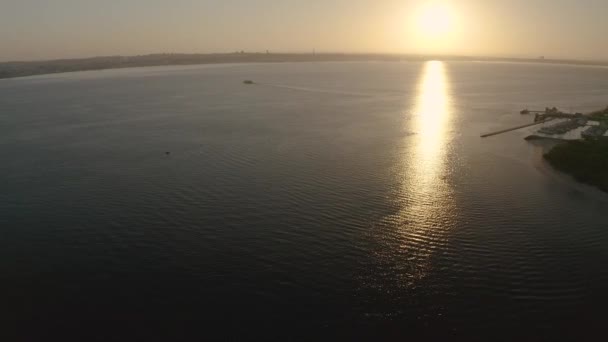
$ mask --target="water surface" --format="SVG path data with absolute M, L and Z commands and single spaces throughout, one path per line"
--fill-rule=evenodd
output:
M 607 105 L 608 69 L 552 65 L 434 61 L 422 63 L 299 63 L 146 68 L 76 73 L 0 81 L 0 258 L 3 313 L 18 330 L 16 336 L 33 339 L 67 331 L 85 339 L 127 337 L 178 339 L 182 336 L 287 339 L 330 337 L 405 338 L 415 336 L 509 339 L 564 338 L 596 332 L 608 302 L 605 292 L 608 282 L 608 197 L 594 189 L 577 184 L 547 168 L 540 157 L 544 148 L 523 141 L 529 130 L 482 139 L 481 133 L 529 122 L 532 118 L 516 114 L 523 108 L 554 106 L 585 112 Z M 243 85 L 243 79 L 254 79 L 260 85 Z

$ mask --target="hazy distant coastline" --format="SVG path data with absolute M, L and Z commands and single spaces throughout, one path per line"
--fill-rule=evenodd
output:
M 540 59 L 482 57 L 460 56 L 375 54 L 346 54 L 332 53 L 312 54 L 262 53 L 238 53 L 210 54 L 157 54 L 134 56 L 116 56 L 40 61 L 6 62 L 0 63 L 0 79 L 70 72 L 152 66 L 213 64 L 228 63 L 256 63 L 289 62 L 317 62 L 340 61 L 420 61 L 432 59 L 463 61 L 479 61 L 512 62 L 563 64 L 598 66 L 608 66 L 608 61 L 593 61 L 550 59 Z

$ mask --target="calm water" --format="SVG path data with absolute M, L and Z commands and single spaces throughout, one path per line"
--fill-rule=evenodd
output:
M 482 140 L 479 134 L 533 120 L 517 113 L 523 108 L 556 106 L 581 112 L 608 105 L 608 68 L 493 63 L 431 62 L 425 63 L 330 63 L 168 67 L 79 73 L 0 81 L 0 285 L 3 316 L 11 332 L 26 340 L 66 333 L 89 340 L 165 338 L 172 341 L 187 337 L 239 339 L 404 338 L 415 336 L 508 339 L 569 338 L 597 332 L 606 317 L 608 274 L 608 196 L 551 171 L 541 160 L 543 147 L 529 144 L 522 139 L 530 130 Z M 243 79 L 255 79 L 260 85 L 243 85 Z

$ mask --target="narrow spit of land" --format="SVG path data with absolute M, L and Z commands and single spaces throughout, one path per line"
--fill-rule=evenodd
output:
M 548 139 L 561 142 L 544 155 L 545 159 L 556 169 L 572 176 L 578 181 L 595 186 L 608 193 L 608 137 L 604 136 L 608 123 L 608 108 L 585 115 L 580 113 L 574 114 L 563 113 L 556 109 L 547 108 L 544 112 L 523 110 L 522 114 L 536 113 L 535 122 L 486 134 L 480 136 L 484 138 L 544 123 L 557 118 L 566 118 L 570 119 L 563 131 L 554 128 L 549 134 L 561 134 L 585 124 L 589 121 L 594 121 L 597 125 L 591 127 L 581 134 L 582 140 L 564 140 L 560 138 L 532 135 L 527 137 L 526 140 Z
M 577 140 L 560 143 L 543 156 L 555 169 L 569 174 L 579 181 L 597 187 L 603 191 L 608 192 L 608 141 L 604 140 L 584 141 Z
M 566 141 L 557 145 L 544 155 L 544 158 L 556 169 L 571 175 L 577 180 L 584 183 L 595 186 L 605 192 L 608 192 L 608 140 L 605 136 L 582 140 Z M 608 108 L 591 113 L 589 117 L 600 122 L 600 125 L 606 125 L 608 121 Z

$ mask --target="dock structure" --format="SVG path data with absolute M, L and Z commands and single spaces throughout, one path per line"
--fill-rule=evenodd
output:
M 498 131 L 485 134 L 481 135 L 482 138 L 490 137 L 493 136 L 513 131 L 533 126 L 542 124 L 550 121 L 554 119 L 552 118 L 548 118 L 541 121 L 537 121 L 533 123 L 523 125 L 505 129 Z
M 608 126 L 604 125 L 600 125 L 596 126 L 592 126 L 588 128 L 584 131 L 581 134 L 583 138 L 588 139 L 598 139 L 604 136 L 608 130 Z
M 531 113 L 537 114 L 541 114 L 546 112 L 547 111 L 533 110 L 523 109 L 525 110 L 520 111 L 520 114 L 524 115 L 527 114 L 533 114 Z
M 599 125 L 589 127 L 581 133 L 581 137 L 585 139 L 604 139 L 608 130 L 608 108 L 602 111 L 591 113 L 587 115 L 580 113 L 565 113 L 555 107 L 551 108 L 547 107 L 544 111 L 524 109 L 519 113 L 524 114 L 535 114 L 533 123 L 509 128 L 486 134 L 481 135 L 482 138 L 489 137 L 545 123 L 555 119 L 566 119 L 553 125 L 541 129 L 537 132 L 544 135 L 533 135 L 527 138 L 536 139 L 549 139 L 560 140 L 563 138 L 553 138 L 549 136 L 559 136 L 581 127 L 589 126 L 588 122 L 598 122 Z
M 550 135 L 555 135 L 564 134 L 570 131 L 587 125 L 587 120 L 584 118 L 577 118 L 575 119 L 570 119 L 566 121 L 558 123 L 554 125 L 547 127 L 542 128 L 539 133 Z
M 535 115 L 535 121 L 540 121 L 544 120 L 548 118 L 573 119 L 589 119 L 587 116 L 581 113 L 569 113 L 563 112 L 559 110 L 555 107 L 551 108 L 547 107 L 544 111 L 530 110 L 526 109 L 520 112 L 523 114 L 527 114 L 534 113 Z

